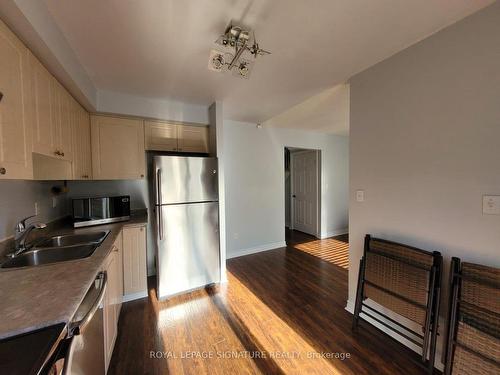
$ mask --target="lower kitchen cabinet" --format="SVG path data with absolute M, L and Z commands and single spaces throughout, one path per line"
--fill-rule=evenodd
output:
M 139 226 L 128 226 L 123 228 L 123 266 L 124 288 L 124 300 L 127 301 L 147 296 L 147 272 L 146 249 L 146 225 Z
M 146 227 L 143 223 L 142 225 L 124 227 L 121 232 L 116 238 L 111 251 L 104 263 L 103 270 L 106 271 L 108 281 L 103 303 L 104 353 L 106 372 L 109 366 L 118 332 L 118 323 L 122 302 L 147 296 L 146 248 Z
M 123 280 L 122 257 L 122 233 L 120 233 L 112 246 L 112 250 L 106 260 L 104 269 L 107 273 L 107 278 L 108 282 L 103 304 L 104 322 L 104 333 L 105 365 L 107 370 L 111 359 L 117 335 L 119 315 L 120 313 L 123 295 Z

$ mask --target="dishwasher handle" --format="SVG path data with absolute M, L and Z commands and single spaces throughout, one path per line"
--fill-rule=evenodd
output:
M 103 271 L 98 274 L 95 281 L 100 283 L 99 288 L 99 293 L 95 301 L 95 302 L 85 315 L 81 320 L 70 324 L 69 329 L 69 336 L 80 335 L 86 328 L 92 319 L 94 315 L 99 308 L 103 301 L 105 293 L 107 286 L 107 275 L 106 271 Z

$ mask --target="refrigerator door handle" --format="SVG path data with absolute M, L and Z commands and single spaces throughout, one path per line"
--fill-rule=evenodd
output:
M 161 193 L 161 185 L 162 187 L 161 178 L 161 169 L 157 169 L 156 173 L 157 181 L 157 204 L 160 205 L 162 204 Z
M 159 240 L 163 240 L 163 227 L 162 210 L 162 206 L 157 206 L 156 209 L 157 209 L 158 223 L 158 228 Z

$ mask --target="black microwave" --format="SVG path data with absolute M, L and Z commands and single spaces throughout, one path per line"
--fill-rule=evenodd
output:
M 126 221 L 130 219 L 130 196 L 111 196 L 107 197 L 89 197 L 72 199 L 72 207 L 74 227 L 81 227 L 115 222 Z

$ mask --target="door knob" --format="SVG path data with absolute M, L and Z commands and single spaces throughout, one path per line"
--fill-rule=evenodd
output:
M 6 173 L 6 168 L 2 167 L 0 169 L 0 174 L 5 175 Z

